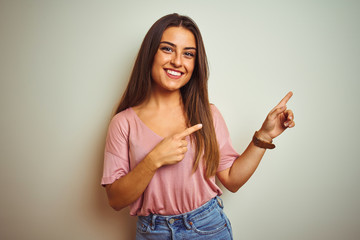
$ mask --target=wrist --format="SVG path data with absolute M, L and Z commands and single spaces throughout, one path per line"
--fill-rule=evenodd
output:
M 256 132 L 258 138 L 262 140 L 262 141 L 269 142 L 271 143 L 272 141 L 272 139 L 270 135 L 266 133 L 262 130 L 261 129 Z
M 152 172 L 156 172 L 157 169 L 161 167 L 156 161 L 155 162 L 153 157 L 150 152 L 144 159 L 143 162 L 146 166 L 148 170 L 149 169 Z
M 260 148 L 268 149 L 272 149 L 276 147 L 275 146 L 272 142 L 272 141 L 271 137 L 264 135 L 260 135 L 258 131 L 256 131 L 253 137 L 252 141 L 254 145 Z

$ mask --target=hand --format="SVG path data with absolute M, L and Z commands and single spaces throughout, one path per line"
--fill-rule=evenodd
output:
M 198 124 L 189 128 L 178 134 L 165 138 L 149 153 L 147 157 L 149 157 L 155 165 L 156 169 L 162 167 L 160 166 L 175 164 L 183 160 L 184 156 L 188 149 L 187 148 L 188 143 L 185 139 L 186 136 L 188 136 L 196 131 L 200 130 L 202 128 L 202 124 Z
M 291 110 L 287 110 L 287 106 L 286 105 L 289 99 L 292 97 L 293 93 L 289 92 L 280 102 L 276 107 L 271 110 L 263 124 L 260 130 L 258 131 L 261 138 L 265 140 L 270 141 L 274 138 L 278 136 L 287 128 L 291 128 L 295 126 L 294 118 L 294 114 Z

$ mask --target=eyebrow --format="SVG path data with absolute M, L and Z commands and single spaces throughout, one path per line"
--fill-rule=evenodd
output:
M 175 47 L 177 46 L 173 43 L 166 41 L 161 41 L 160 44 L 163 44 L 161 43 L 166 44 L 167 44 L 173 47 Z M 198 50 L 194 47 L 185 47 L 184 49 L 189 50 L 193 49 L 191 50 Z

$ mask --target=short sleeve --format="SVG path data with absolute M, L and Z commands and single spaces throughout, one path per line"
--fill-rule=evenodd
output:
M 219 172 L 231 167 L 234 161 L 240 156 L 235 150 L 232 145 L 229 132 L 224 119 L 223 118 L 220 112 L 215 106 L 216 105 L 211 105 L 211 108 L 213 116 L 215 131 L 219 147 L 220 155 L 219 167 L 218 167 L 217 171 Z
M 130 167 L 129 162 L 129 146 L 128 142 L 129 134 L 129 126 L 128 122 L 126 118 L 123 113 L 119 113 L 114 116 L 109 125 L 108 130 L 105 146 L 104 157 L 103 176 L 101 182 L 102 185 L 110 184 L 121 177 L 125 175 L 129 172 Z

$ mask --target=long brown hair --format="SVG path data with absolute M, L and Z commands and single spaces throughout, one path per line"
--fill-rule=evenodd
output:
M 208 178 L 215 175 L 219 164 L 219 149 L 216 137 L 208 95 L 208 80 L 209 72 L 206 54 L 201 34 L 199 29 L 196 24 L 191 18 L 174 13 L 165 16 L 156 21 L 147 33 L 143 41 L 138 54 L 126 89 L 117 108 L 116 114 L 130 107 L 136 106 L 142 103 L 150 97 L 152 80 L 151 77 L 151 70 L 155 54 L 157 52 L 163 32 L 169 27 L 183 27 L 191 31 L 195 36 L 197 48 L 197 54 L 195 63 L 195 67 L 190 80 L 187 84 L 180 89 L 185 112 L 188 120 L 187 125 L 191 126 L 199 123 L 203 123 L 203 128 L 199 131 L 195 132 L 193 137 L 195 144 L 195 151 L 194 172 L 198 167 L 202 155 L 205 162 L 205 176 Z

